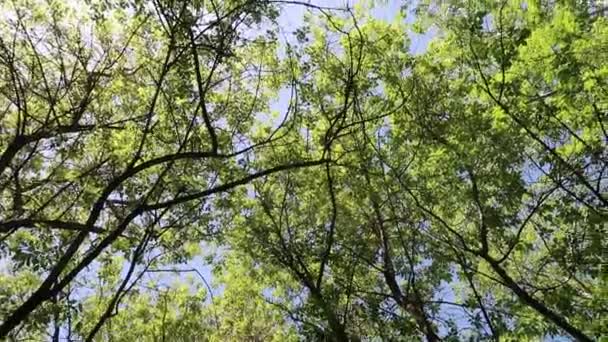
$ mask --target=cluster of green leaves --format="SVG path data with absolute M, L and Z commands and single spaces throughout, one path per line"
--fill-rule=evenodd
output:
M 299 58 L 319 66 L 301 79 L 303 104 L 326 120 L 313 120 L 303 131 L 309 141 L 322 141 L 315 151 L 336 161 L 332 167 L 301 170 L 274 176 L 254 186 L 255 194 L 239 201 L 238 212 L 248 207 L 245 219 L 233 227 L 237 249 L 251 250 L 255 257 L 290 273 L 301 285 L 295 292 L 303 293 L 308 301 L 291 301 L 306 338 L 357 339 L 471 339 L 532 340 L 560 334 L 587 341 L 605 334 L 606 280 L 599 269 L 605 252 L 607 143 L 606 52 L 606 20 L 601 11 L 582 4 L 565 3 L 549 4 L 505 1 L 463 5 L 458 2 L 420 2 L 415 27 L 425 30 L 432 26 L 440 33 L 424 55 L 409 56 L 400 17 L 392 25 L 359 15 L 354 18 L 317 17 Z M 337 125 L 339 132 L 328 137 L 327 132 Z
M 83 3 L 14 1 L 3 5 L 0 26 L 0 280 L 0 336 L 12 339 L 189 341 L 270 340 L 392 341 L 537 340 L 560 335 L 587 342 L 608 333 L 604 319 L 608 312 L 607 278 L 600 268 L 607 252 L 608 180 L 608 23 L 606 9 L 573 1 L 419 1 L 402 9 L 417 16 L 410 25 L 399 14 L 390 23 L 368 14 L 371 4 L 339 9 L 287 1 L 90 1 Z M 287 39 L 276 21 L 281 10 L 303 5 L 309 9 L 301 26 Z M 408 32 L 432 30 L 438 33 L 423 54 L 410 54 Z M 270 110 L 277 101 L 288 105 L 279 113 Z

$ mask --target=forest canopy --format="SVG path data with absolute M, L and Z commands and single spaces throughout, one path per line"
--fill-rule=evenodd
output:
M 608 334 L 608 8 L 595 1 L 446 0 L 394 1 L 187 0 L 8 0 L 0 3 L 0 340 L 17 341 L 522 341 L 561 340 L 594 341 Z

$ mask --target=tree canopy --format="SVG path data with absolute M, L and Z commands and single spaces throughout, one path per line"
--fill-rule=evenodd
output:
M 13 0 L 0 3 L 0 338 L 10 341 L 537 341 L 555 338 L 590 342 L 608 335 L 608 273 L 605 268 L 608 248 L 608 9 L 595 2 L 518 0 L 381 2 L 363 1 L 354 4 L 277 0 L 40 0 Z M 422 34 L 431 38 L 423 52 L 413 50 L 411 41 Z M 374 14 L 388 7 L 400 7 L 391 21 Z

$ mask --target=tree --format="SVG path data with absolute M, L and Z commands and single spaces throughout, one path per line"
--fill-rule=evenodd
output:
M 109 340 L 322 340 L 326 341 L 407 340 L 537 340 L 556 335 L 589 342 L 605 334 L 606 280 L 600 268 L 606 243 L 608 144 L 607 128 L 608 26 L 604 9 L 577 2 L 505 1 L 419 1 L 390 22 L 374 18 L 365 4 L 340 9 L 287 1 L 174 2 L 170 1 L 91 2 L 80 7 L 58 1 L 26 8 L 24 1 L 4 5 L 7 20 L 0 27 L 0 64 L 3 69 L 0 141 L 0 227 L 3 258 L 0 336 L 9 338 Z M 309 9 L 301 26 L 288 38 L 276 21 L 284 6 L 303 6 Z M 409 53 L 410 32 L 437 31 L 424 54 Z M 272 112 L 276 100 L 287 103 L 283 113 Z M 213 269 L 214 281 L 208 283 L 202 264 Z M 413 24 L 403 18 L 415 13 Z
M 18 1 L 4 4 L 0 43 L 2 75 L 2 132 L 0 164 L 2 250 L 8 257 L 9 276 L 20 278 L 27 273 L 27 288 L 7 288 L 3 300 L 0 336 L 20 336 L 17 328 L 22 323 L 26 335 L 37 330 L 55 310 L 51 304 L 68 299 L 67 291 L 90 267 L 104 269 L 96 263 L 104 258 L 114 259 L 121 254 L 131 261 L 126 277 L 117 290 L 118 297 L 142 266 L 142 259 L 154 251 L 161 251 L 150 264 L 180 261 L 189 256 L 182 246 L 197 242 L 215 233 L 207 217 L 211 209 L 210 196 L 229 191 L 256 178 L 289 169 L 323 164 L 323 160 L 289 159 L 266 169 L 254 169 L 246 163 L 259 150 L 280 142 L 296 113 L 288 110 L 282 124 L 273 129 L 269 124 L 252 125 L 259 113 L 266 112 L 278 89 L 290 81 L 290 67 L 278 60 L 274 39 L 276 10 L 271 3 L 246 1 L 192 2 L 154 1 L 69 3 L 58 1 L 36 4 Z M 269 27 L 269 34 L 243 34 L 263 25 Z M 35 323 L 28 319 L 35 311 L 42 315 Z
M 584 55 L 602 55 L 606 20 L 587 7 L 564 4 L 522 7 L 516 2 L 491 2 L 468 8 L 452 3 L 433 8 L 427 17 L 419 6 L 419 26 L 429 22 L 439 28 L 442 35 L 424 55 L 397 64 L 390 47 L 384 46 L 379 61 L 367 54 L 364 58 L 386 74 L 360 71 L 363 80 L 378 81 L 366 88 L 357 82 L 358 97 L 342 116 L 356 128 L 332 140 L 332 148 L 343 153 L 328 175 L 293 172 L 277 177 L 277 182 L 267 182 L 256 194 L 261 203 L 252 208 L 248 232 L 243 235 L 246 242 L 238 247 L 271 256 L 269 263 L 284 265 L 300 281 L 314 309 L 328 307 L 349 313 L 351 300 L 376 309 L 379 303 L 393 302 L 390 312 L 396 322 L 404 315 L 416 323 L 407 330 L 428 340 L 472 337 L 499 339 L 535 338 L 564 333 L 578 340 L 590 340 L 601 335 L 602 291 L 603 281 L 598 268 L 603 240 L 600 236 L 606 221 L 606 148 L 604 95 L 598 92 L 604 62 Z M 347 338 L 340 331 L 350 331 L 349 339 L 377 337 L 369 325 L 357 332 L 357 319 L 335 321 L 333 313 L 325 314 L 327 329 L 334 340 Z M 444 321 L 448 306 L 460 306 L 469 317 L 473 333 L 457 331 L 466 327 L 460 318 Z M 326 287 L 311 282 L 326 269 L 331 270 Z M 350 31 L 367 37 L 374 36 L 361 25 Z M 312 83 L 324 85 L 324 79 L 339 79 L 340 70 L 327 78 L 319 77 Z M 362 266 L 365 280 L 356 285 L 357 266 Z M 387 115 L 388 122 L 372 115 L 379 110 Z M 319 108 L 339 108 L 317 101 Z M 364 51 L 373 50 L 373 45 L 366 41 Z M 332 57 L 323 57 L 324 63 L 332 65 Z M 251 245 L 250 235 L 261 236 Z M 334 296 L 319 298 L 323 291 Z M 458 295 L 460 301 L 445 300 Z M 382 89 L 375 99 L 373 90 Z M 441 294 L 446 287 L 452 295 Z M 341 51 L 350 51 L 344 42 Z M 322 93 L 313 99 L 328 98 Z M 373 319 L 362 318 L 368 325 Z
M 125 292 L 120 304 L 124 309 L 115 311 L 97 333 L 96 338 L 100 340 L 131 341 L 135 339 L 146 341 L 168 340 L 175 341 L 217 341 L 236 340 L 259 341 L 289 341 L 295 338 L 294 330 L 288 324 L 279 324 L 283 318 L 282 311 L 266 302 L 261 294 L 268 281 L 252 267 L 252 261 L 246 257 L 231 254 L 225 257 L 220 268 L 215 271 L 216 286 L 206 280 L 202 273 L 196 268 L 149 268 L 145 277 L 130 292 Z M 103 310 L 107 307 L 106 299 L 94 296 L 87 299 L 80 321 L 75 324 L 77 328 L 73 336 L 87 336 L 93 329 L 92 325 L 98 322 Z M 170 277 L 166 275 L 175 275 L 180 277 Z M 96 293 L 104 293 L 98 289 Z M 109 287 L 110 294 L 113 288 Z

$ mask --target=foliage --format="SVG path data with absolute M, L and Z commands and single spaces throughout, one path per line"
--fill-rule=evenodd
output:
M 608 198 L 608 22 L 605 8 L 569 1 L 421 1 L 406 4 L 392 22 L 374 18 L 369 9 L 384 2 L 365 2 L 352 8 L 336 8 L 290 1 L 34 1 L 16 0 L 1 5 L 0 53 L 0 336 L 9 340 L 182 341 L 380 341 L 541 340 L 555 335 L 588 342 L 608 333 L 603 319 L 608 312 L 607 279 L 600 267 L 605 257 Z M 279 17 L 298 5 L 307 9 L 300 27 L 286 36 Z M 424 54 L 410 54 L 410 32 L 437 31 Z M 415 13 L 415 22 L 407 24 L 408 13 Z

